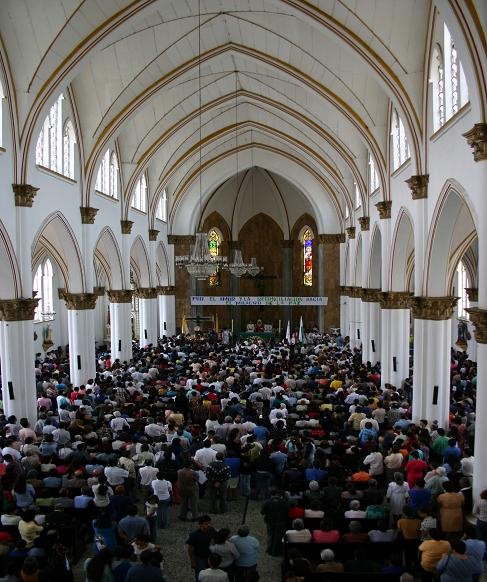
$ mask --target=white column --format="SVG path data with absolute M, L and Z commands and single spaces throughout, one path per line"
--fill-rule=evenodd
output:
M 380 334 L 381 328 L 381 317 L 380 302 L 372 302 L 368 304 L 369 308 L 369 325 L 370 329 L 369 336 L 370 350 L 369 352 L 371 365 L 375 365 L 379 360 L 381 345 L 381 338 Z
M 361 298 L 356 296 L 360 292 L 360 288 L 356 287 L 352 287 L 351 292 L 354 296 L 349 296 L 350 316 L 350 327 L 349 331 L 350 339 L 350 349 L 359 348 L 362 342 L 361 327 L 362 327 L 361 314 Z
M 382 304 L 381 303 L 380 324 L 380 352 L 381 374 L 381 384 L 382 388 L 386 383 L 392 383 L 392 360 L 390 356 L 391 352 L 390 321 L 391 310 L 382 308 Z
M 117 358 L 120 362 L 129 361 L 132 357 L 132 333 L 131 320 L 132 290 L 112 290 L 108 292 L 110 315 L 110 320 L 111 324 L 110 331 L 111 354 L 112 364 Z
M 387 382 L 399 388 L 404 379 L 409 375 L 409 344 L 410 314 L 409 303 L 412 295 L 407 292 L 382 292 L 381 297 L 381 381 L 383 386 Z
M 379 360 L 380 346 L 379 340 L 380 334 L 380 306 L 379 301 L 381 293 L 379 289 L 362 289 L 361 312 L 362 310 L 362 360 L 364 364 L 370 361 L 373 365 Z
M 340 328 L 342 336 L 344 337 L 349 334 L 349 310 L 348 305 L 349 301 L 348 292 L 349 287 L 343 286 L 341 287 L 340 306 Z
M 370 315 L 369 304 L 364 299 L 364 294 L 366 291 L 366 289 L 362 289 L 362 297 L 360 306 L 362 326 L 361 329 L 362 357 L 362 362 L 365 363 L 370 360 Z
M 36 389 L 34 366 L 33 317 L 37 299 L 23 299 L 0 300 L 0 349 L 3 405 L 6 416 L 15 415 L 18 419 L 25 417 L 33 424 L 37 418 Z
M 417 422 L 423 418 L 429 421 L 437 420 L 441 427 L 448 428 L 448 422 L 450 399 L 450 358 L 451 336 L 451 320 L 456 298 L 452 297 L 413 297 L 412 307 L 414 322 L 413 411 L 413 421 Z
M 176 334 L 175 325 L 176 322 L 175 317 L 175 287 L 173 286 L 158 287 L 159 327 L 159 337 L 162 338 L 163 336 L 170 337 Z
M 318 296 L 325 296 L 325 279 L 324 248 L 324 243 L 319 237 L 316 239 L 318 242 Z M 324 333 L 325 329 L 325 308 L 321 307 L 318 307 L 318 326 L 320 333 Z
M 88 379 L 94 378 L 96 369 L 95 354 L 95 327 L 94 323 L 95 309 L 97 297 L 94 293 L 66 293 L 65 298 L 68 311 L 68 325 L 69 347 L 70 371 L 70 380 L 74 386 L 79 386 L 86 383 Z
M 467 341 L 467 352 L 469 356 L 469 359 L 475 362 L 479 362 L 478 355 L 478 344 L 476 338 L 473 322 L 469 320 L 468 325 L 468 330 L 471 335 L 471 339 Z M 478 307 L 478 288 L 467 288 L 467 292 L 469 300 L 469 307 L 474 308 Z
M 138 288 L 137 293 L 139 301 L 140 343 L 140 347 L 144 347 L 151 344 L 153 345 L 157 345 L 157 310 L 158 306 L 157 299 L 157 288 Z

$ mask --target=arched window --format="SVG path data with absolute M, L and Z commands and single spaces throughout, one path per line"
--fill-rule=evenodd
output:
M 438 44 L 434 50 L 432 55 L 431 76 L 433 100 L 433 126 L 435 131 L 443 125 L 445 121 L 445 88 L 444 69 L 443 56 L 441 48 Z
M 466 288 L 470 287 L 468 273 L 464 263 L 460 261 L 457 268 L 456 279 L 457 288 L 455 292 L 459 299 L 457 303 L 457 314 L 458 318 L 468 319 L 469 315 L 466 310 L 470 305 L 468 295 L 466 291 Z
M 305 228 L 302 236 L 303 254 L 303 284 L 306 286 L 312 286 L 313 280 L 312 274 L 313 260 L 313 234 L 310 228 Z
M 156 218 L 162 221 L 166 222 L 167 220 L 167 193 L 166 189 L 164 189 L 162 194 L 159 198 L 159 199 L 156 211 Z
M 379 187 L 379 180 L 377 171 L 374 160 L 369 151 L 368 157 L 369 155 L 369 184 L 370 194 L 373 194 Z
M 401 166 L 404 162 L 410 158 L 410 150 L 403 123 L 397 111 L 394 109 L 392 117 L 392 123 L 391 132 L 392 138 L 393 170 L 395 170 Z
M 145 212 L 147 211 L 147 184 L 145 174 L 143 174 L 136 184 L 132 198 L 131 205 L 134 208 L 140 211 Z
M 357 184 L 357 183 L 354 182 L 355 196 L 355 207 L 358 208 L 361 206 L 361 199 L 360 190 Z
M 98 171 L 95 187 L 96 190 L 113 198 L 118 199 L 118 193 L 119 189 L 118 178 L 119 166 L 117 157 L 114 151 L 112 152 L 108 149 L 107 149 L 101 161 Z
M 3 146 L 3 114 L 4 96 L 3 89 L 1 81 L 0 82 L 0 147 Z
M 68 177 L 74 180 L 74 154 L 75 134 L 73 126 L 70 120 L 67 120 L 64 127 L 63 136 L 63 174 Z
M 76 142 L 74 129 L 71 122 L 67 121 L 63 128 L 63 106 L 64 97 L 61 93 L 58 98 L 52 106 L 44 121 L 43 125 L 36 144 L 36 164 L 73 179 L 74 177 L 74 145 Z
M 208 244 L 209 252 L 212 257 L 216 257 L 220 255 L 220 249 L 222 241 L 222 236 L 215 228 L 211 228 L 208 233 Z M 214 273 L 209 277 L 208 282 L 209 286 L 213 287 L 222 285 L 221 284 L 220 268 L 217 267 Z
M 53 270 L 51 261 L 47 258 L 44 262 L 38 266 L 33 283 L 33 290 L 36 291 L 36 297 L 39 301 L 35 309 L 34 316 L 34 320 L 36 322 L 54 320 L 53 287 Z

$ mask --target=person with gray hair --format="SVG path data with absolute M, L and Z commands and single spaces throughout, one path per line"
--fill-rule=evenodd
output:
M 320 557 L 323 562 L 317 565 L 316 572 L 319 573 L 326 573 L 333 572 L 340 573 L 344 572 L 344 566 L 342 563 L 335 561 L 335 555 L 332 549 L 323 549 L 320 553 Z
M 237 535 L 232 536 L 229 541 L 233 543 L 239 553 L 239 558 L 235 561 L 236 567 L 235 575 L 236 582 L 242 582 L 254 576 L 257 571 L 258 556 L 260 548 L 260 542 L 254 536 L 250 535 L 250 528 L 246 525 L 241 525 L 237 531 Z
M 286 536 L 288 541 L 292 543 L 306 543 L 312 540 L 312 535 L 310 530 L 305 528 L 303 520 L 298 518 L 293 520 L 292 525 L 293 529 L 286 531 Z

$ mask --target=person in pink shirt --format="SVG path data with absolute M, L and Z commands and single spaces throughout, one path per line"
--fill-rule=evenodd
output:
M 338 542 L 340 536 L 339 531 L 333 528 L 333 522 L 329 519 L 324 518 L 320 523 L 320 529 L 314 530 L 312 533 L 312 538 L 314 542 L 321 543 L 328 543 L 330 544 Z

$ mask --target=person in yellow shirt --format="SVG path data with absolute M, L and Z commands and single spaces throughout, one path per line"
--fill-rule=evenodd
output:
M 420 565 L 427 572 L 432 574 L 436 572 L 436 567 L 442 556 L 452 550 L 449 542 L 441 539 L 441 535 L 438 529 L 430 529 L 430 535 L 431 539 L 423 541 L 418 548 L 421 555 Z
M 329 385 L 332 390 L 336 390 L 342 387 L 343 383 L 343 381 L 339 376 L 335 377 Z

